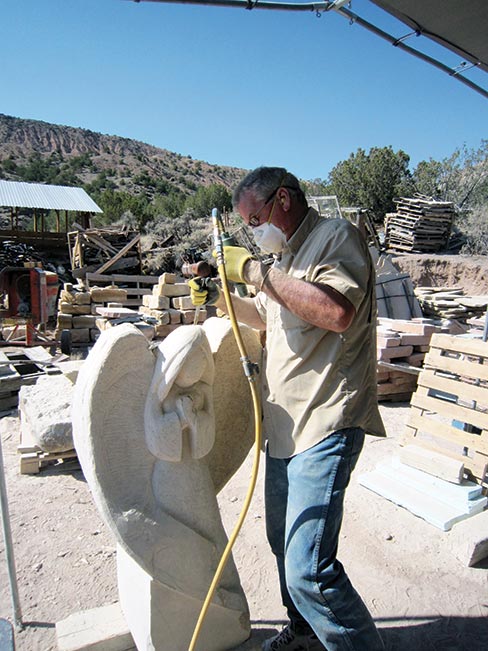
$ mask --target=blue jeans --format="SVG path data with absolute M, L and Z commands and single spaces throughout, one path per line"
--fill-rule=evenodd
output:
M 275 459 L 266 454 L 265 496 L 267 537 L 277 561 L 282 601 L 287 609 L 292 628 L 298 632 L 314 632 L 328 651 L 381 651 L 384 646 L 369 612 L 350 582 L 342 565 L 336 558 L 340 528 L 342 524 L 344 493 L 364 443 L 364 432 L 357 427 L 337 431 L 312 448 L 287 459 Z

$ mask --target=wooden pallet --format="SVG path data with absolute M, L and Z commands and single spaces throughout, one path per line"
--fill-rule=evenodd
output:
M 20 474 L 38 474 L 40 470 L 48 465 L 78 458 L 75 450 L 71 450 L 60 452 L 50 453 L 46 452 L 35 446 L 27 447 L 19 446 L 18 451 L 20 454 Z
M 411 400 L 410 416 L 402 442 L 404 445 L 413 443 L 436 451 L 463 462 L 466 476 L 488 488 L 488 343 L 480 340 L 442 334 L 434 334 L 424 362 L 424 368 L 418 378 L 418 387 Z

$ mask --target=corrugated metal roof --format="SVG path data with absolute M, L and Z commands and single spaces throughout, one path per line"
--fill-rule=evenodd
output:
M 89 196 L 84 189 L 77 187 L 59 186 L 34 183 L 20 182 L 0 180 L 0 206 L 5 207 L 31 208 L 74 211 L 96 213 L 103 213 L 101 209 Z

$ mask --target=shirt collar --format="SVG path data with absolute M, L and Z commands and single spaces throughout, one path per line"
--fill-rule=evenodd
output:
M 291 254 L 294 255 L 298 252 L 304 242 L 315 227 L 320 219 L 322 219 L 315 209 L 309 207 L 309 209 L 299 226 L 287 243 L 287 247 Z

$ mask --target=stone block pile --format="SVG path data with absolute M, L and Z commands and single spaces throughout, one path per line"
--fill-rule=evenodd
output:
M 114 285 L 106 287 L 93 287 L 88 290 L 82 286 L 75 286 L 69 283 L 65 283 L 59 297 L 55 339 L 60 340 L 62 330 L 69 330 L 71 334 L 71 342 L 81 344 L 94 343 L 100 334 L 97 324 L 98 308 L 106 306 L 110 303 L 124 301 L 127 297 L 127 291 Z
M 196 310 L 191 302 L 189 285 L 175 274 L 169 273 L 163 273 L 159 278 L 158 283 L 153 286 L 152 294 L 142 296 L 143 303 L 139 310 L 139 314 L 154 320 L 154 337 L 159 338 L 164 338 L 177 327 L 183 324 L 193 324 L 195 320 Z M 207 310 L 203 308 L 198 311 L 198 324 L 206 320 Z
M 423 314 L 432 318 L 455 319 L 465 322 L 469 319 L 479 317 L 487 312 L 488 305 L 488 295 L 470 296 L 465 294 L 463 288 L 459 287 L 446 287 L 442 288 L 428 287 L 416 287 L 415 292 L 422 309 Z
M 65 284 L 59 298 L 55 338 L 60 340 L 62 330 L 70 330 L 71 340 L 73 344 L 87 344 L 94 343 L 102 331 L 125 321 L 133 322 L 144 332 L 149 339 L 162 339 L 179 326 L 186 324 L 201 323 L 207 319 L 207 311 L 204 307 L 197 311 L 191 302 L 190 290 L 186 281 L 175 274 L 163 273 L 153 286 L 151 294 L 146 294 L 141 297 L 142 303 L 137 309 L 131 309 L 123 306 L 127 299 L 127 290 L 113 284 L 105 287 L 92 287 L 88 289 L 81 285 Z
M 377 358 L 378 362 L 377 375 L 378 401 L 391 400 L 399 401 L 409 400 L 417 385 L 417 379 L 423 364 L 424 359 L 429 347 L 432 334 L 446 331 L 443 326 L 433 324 L 430 320 L 421 318 L 409 320 L 379 318 L 377 330 Z

